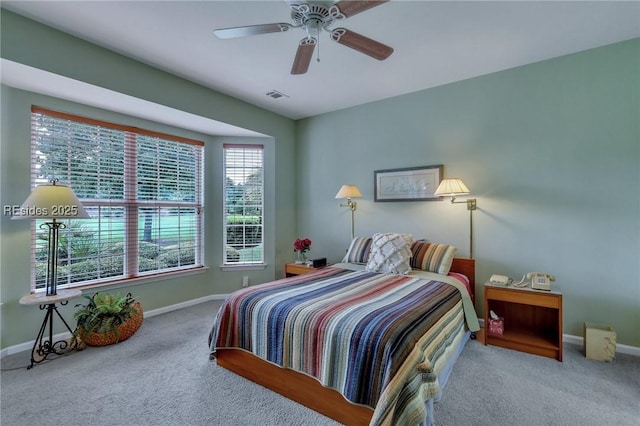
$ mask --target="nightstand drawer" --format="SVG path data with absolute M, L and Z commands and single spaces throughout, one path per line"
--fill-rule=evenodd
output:
M 506 301 L 513 303 L 560 309 L 562 303 L 562 298 L 560 294 L 550 293 L 546 293 L 539 291 L 531 291 L 507 288 L 484 287 L 487 294 L 487 297 L 493 300 Z

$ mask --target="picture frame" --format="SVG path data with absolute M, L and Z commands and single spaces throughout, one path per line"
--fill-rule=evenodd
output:
M 443 165 L 429 165 L 416 167 L 381 170 L 374 171 L 374 202 L 417 201 L 441 201 L 442 197 L 433 194 L 442 180 L 443 170 Z

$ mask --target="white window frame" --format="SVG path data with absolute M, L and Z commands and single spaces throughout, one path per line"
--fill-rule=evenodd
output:
M 224 143 L 223 149 L 223 267 L 238 266 L 247 267 L 264 265 L 264 146 L 260 144 L 238 144 Z M 259 211 L 258 217 L 257 222 L 228 224 L 228 216 L 237 216 L 231 213 L 232 207 L 228 204 L 229 198 L 227 181 L 230 175 L 247 177 L 253 175 L 255 184 L 256 171 L 259 171 L 259 184 L 250 187 L 253 192 L 253 196 L 250 202 L 243 202 L 239 208 L 243 210 Z M 242 153 L 243 158 L 247 158 L 246 162 L 232 163 L 229 156 L 233 151 L 236 155 Z M 241 178 L 233 183 L 243 184 L 243 199 L 246 194 L 245 187 L 246 182 Z M 231 232 L 232 228 L 241 229 L 242 232 Z M 255 197 L 255 191 L 259 191 L 259 197 Z M 259 167 L 255 164 L 259 159 Z M 259 239 L 255 235 L 259 233 Z

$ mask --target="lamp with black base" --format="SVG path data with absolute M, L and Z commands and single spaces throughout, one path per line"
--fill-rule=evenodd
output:
M 41 310 L 46 310 L 45 316 L 31 352 L 31 363 L 28 368 L 32 368 L 35 364 L 43 361 L 51 354 L 61 355 L 75 348 L 75 344 L 70 347 L 67 340 L 53 341 L 53 333 L 54 311 L 69 332 L 73 332 L 58 310 L 56 304 L 66 305 L 69 299 L 82 295 L 81 290 L 57 290 L 57 272 L 59 231 L 67 226 L 60 219 L 76 219 L 91 218 L 69 186 L 58 184 L 58 179 L 53 179 L 46 185 L 37 186 L 21 206 L 11 219 L 50 219 L 39 226 L 48 228 L 48 258 L 46 287 L 45 292 L 35 292 L 21 298 L 20 303 L 26 305 L 39 305 Z

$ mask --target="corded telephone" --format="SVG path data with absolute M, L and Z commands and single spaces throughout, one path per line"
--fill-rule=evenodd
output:
M 531 289 L 545 290 L 550 291 L 551 287 L 550 282 L 555 281 L 555 277 L 551 274 L 544 273 L 540 272 L 531 272 L 527 274 L 527 278 L 531 280 Z
M 533 289 L 551 291 L 550 281 L 555 281 L 555 277 L 551 274 L 540 272 L 530 272 L 525 274 L 520 282 L 513 284 L 513 286 L 521 288 L 529 286 Z M 503 275 L 493 274 L 490 279 L 490 284 L 498 286 L 507 286 L 512 285 L 512 279 Z M 531 281 L 526 281 L 525 278 Z

